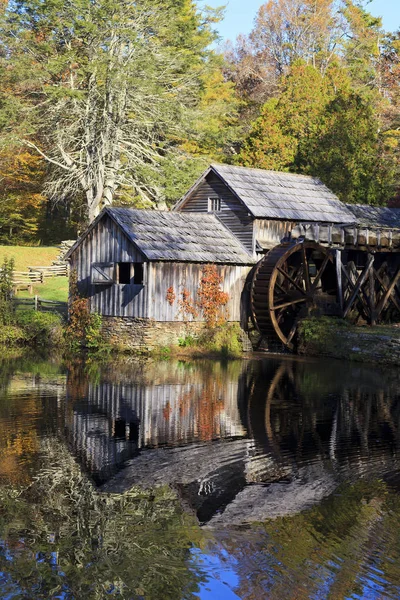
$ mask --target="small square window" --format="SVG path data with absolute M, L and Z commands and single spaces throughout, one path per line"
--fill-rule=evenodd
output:
M 128 284 L 143 285 L 143 280 L 144 272 L 143 263 L 135 263 L 122 262 L 118 263 L 117 276 L 117 284 Z
M 216 212 L 221 211 L 221 198 L 220 198 L 214 197 L 216 198 L 209 198 L 208 201 L 208 212 Z

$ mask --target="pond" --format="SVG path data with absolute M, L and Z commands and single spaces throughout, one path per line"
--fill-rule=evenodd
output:
M 400 599 L 400 372 L 327 360 L 304 360 L 264 355 L 241 361 L 121 361 L 102 364 L 27 356 L 0 359 L 0 599 L 101 599 L 110 597 L 148 600 L 225 599 Z

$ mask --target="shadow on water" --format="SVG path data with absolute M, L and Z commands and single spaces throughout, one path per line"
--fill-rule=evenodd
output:
M 61 366 L 55 361 L 3 361 L 0 388 L 0 598 L 104 598 L 110 596 L 153 599 L 218 598 L 299 598 L 400 598 L 400 501 L 399 497 L 400 375 L 396 370 L 381 370 L 342 362 L 260 357 L 249 361 L 217 362 L 125 362 L 99 366 L 77 362 Z

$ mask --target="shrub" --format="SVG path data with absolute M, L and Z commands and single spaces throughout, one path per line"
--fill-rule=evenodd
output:
M 191 335 L 185 335 L 187 336 L 178 338 L 178 343 L 179 347 L 191 347 L 195 345 L 196 345 L 197 340 L 198 339 Z
M 0 269 L 0 325 L 9 325 L 13 323 L 14 319 L 13 287 L 13 281 L 14 261 L 5 257 L 2 265 Z
M 100 314 L 90 312 L 88 299 L 80 296 L 77 286 L 77 276 L 74 271 L 70 277 L 70 289 L 69 320 L 68 325 L 65 331 L 65 336 L 67 343 L 71 350 L 78 350 L 84 348 L 94 351 L 109 351 L 109 346 L 103 341 L 102 334 L 102 318 Z
M 234 323 L 226 323 L 212 330 L 208 329 L 199 339 L 199 345 L 205 349 L 219 354 L 227 358 L 231 358 L 240 356 L 242 352 L 241 330 L 238 324 Z
M 0 345 L 5 346 L 14 346 L 23 345 L 27 343 L 27 337 L 25 332 L 23 328 L 15 325 L 2 325 L 0 328 Z
M 24 331 L 24 342 L 28 344 L 40 346 L 59 346 L 62 342 L 63 338 L 62 317 L 54 313 L 44 313 L 31 310 L 16 313 L 16 325 Z

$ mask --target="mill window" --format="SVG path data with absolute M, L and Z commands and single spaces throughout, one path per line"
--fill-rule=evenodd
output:
M 134 284 L 138 285 L 142 285 L 144 281 L 144 274 L 143 263 L 133 263 L 134 273 L 133 280 Z
M 118 263 L 117 278 L 117 283 L 122 284 L 128 284 L 143 285 L 143 276 L 144 274 L 143 263 L 135 263 L 121 262 Z
M 118 264 L 118 271 L 117 269 L 118 277 L 118 283 L 121 284 L 130 284 L 131 282 L 131 263 L 125 262 L 121 262 L 119 263 Z
M 216 197 L 214 198 L 209 198 L 208 201 L 208 212 L 217 212 L 221 211 L 221 198 Z

